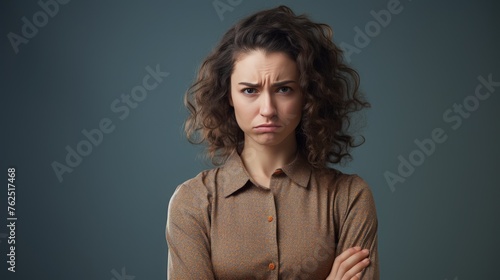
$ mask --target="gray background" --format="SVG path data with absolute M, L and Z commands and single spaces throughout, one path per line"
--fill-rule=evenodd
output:
M 166 279 L 167 249 L 164 234 L 167 206 L 175 187 L 208 166 L 197 156 L 202 149 L 189 145 L 180 131 L 186 113 L 182 103 L 182 95 L 194 78 L 197 67 L 225 31 L 240 18 L 256 11 L 282 4 L 290 5 L 296 13 L 308 13 L 314 20 L 332 25 L 336 42 L 354 45 L 355 27 L 363 29 L 374 18 L 369 12 L 387 9 L 388 0 L 366 1 L 243 1 L 232 1 L 235 7 L 219 16 L 211 1 L 73 1 L 59 6 L 59 10 L 16 54 L 7 36 L 10 31 L 22 36 L 22 16 L 33 22 L 33 15 L 42 9 L 36 1 L 2 1 L 0 5 L 1 35 L 1 149 L 0 234 L 6 234 L 7 167 L 17 168 L 16 216 L 16 273 L 6 273 L 7 244 L 5 235 L 0 235 L 0 274 L 2 279 L 124 279 Z M 401 13 L 392 15 L 390 23 L 371 38 L 370 43 L 351 56 L 353 66 L 361 75 L 362 87 L 373 107 L 367 113 L 363 133 L 368 141 L 354 152 L 354 162 L 340 170 L 361 175 L 371 186 L 376 200 L 379 220 L 379 250 L 382 279 L 492 279 L 497 277 L 500 228 L 498 224 L 499 202 L 498 161 L 500 86 L 465 119 L 457 130 L 443 119 L 443 113 L 473 94 L 481 76 L 500 81 L 499 4 L 494 1 L 403 1 Z M 51 165 L 55 161 L 65 164 L 66 145 L 74 148 L 85 138 L 80 131 L 95 129 L 102 118 L 109 118 L 115 127 L 71 173 L 65 173 L 60 183 Z M 396 184 L 393 192 L 384 177 L 386 171 L 397 173 L 400 155 L 406 158 L 416 149 L 415 139 L 429 138 L 434 128 L 442 128 L 448 136 L 404 182 Z M 171 74 L 122 120 L 110 108 L 111 102 L 141 83 L 148 66 L 157 66 Z

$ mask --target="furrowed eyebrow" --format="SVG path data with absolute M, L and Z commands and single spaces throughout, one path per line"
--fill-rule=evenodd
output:
M 293 80 L 287 80 L 285 81 L 277 82 L 272 85 L 274 87 L 278 87 L 291 83 L 295 83 L 295 81 Z M 260 86 L 259 84 L 255 84 L 246 82 L 241 82 L 237 84 L 239 84 L 244 85 L 250 87 L 256 87 Z

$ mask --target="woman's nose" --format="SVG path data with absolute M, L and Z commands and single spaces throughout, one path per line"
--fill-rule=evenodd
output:
M 275 116 L 277 114 L 276 105 L 273 99 L 273 95 L 268 92 L 266 92 L 261 94 L 260 114 L 264 117 L 271 118 Z

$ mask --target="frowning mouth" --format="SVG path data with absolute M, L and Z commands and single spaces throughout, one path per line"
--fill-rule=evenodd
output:
M 262 124 L 255 127 L 253 128 L 258 132 L 274 132 L 281 128 L 281 126 L 277 124 Z
M 258 126 L 255 128 L 268 127 L 280 127 L 280 125 L 274 124 L 262 124 Z

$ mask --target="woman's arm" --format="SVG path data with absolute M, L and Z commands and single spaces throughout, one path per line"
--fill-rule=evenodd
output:
M 341 280 L 345 279 L 352 280 L 357 280 L 361 279 L 361 275 L 363 270 L 369 265 L 369 253 L 367 249 L 362 249 L 361 247 L 357 246 L 348 249 L 338 256 L 335 260 L 330 273 L 326 280 Z
M 168 246 L 168 258 L 167 279 L 214 279 L 214 277 L 210 255 L 210 242 L 209 238 L 210 220 L 209 210 L 210 204 L 207 192 L 195 190 L 189 185 L 182 184 L 178 186 L 169 202 L 166 230 L 166 238 Z
M 351 248 L 358 246 L 362 249 L 368 249 L 369 265 L 363 270 L 361 279 L 376 280 L 380 279 L 379 272 L 379 267 L 377 243 L 377 231 L 378 223 L 374 199 L 371 191 L 366 182 L 360 177 L 356 175 L 352 175 L 348 180 L 349 184 L 345 185 L 339 185 L 338 194 L 335 203 L 338 216 L 336 217 L 339 230 L 337 250 L 337 255 Z M 364 260 L 359 253 L 351 251 L 352 254 L 358 256 L 353 258 L 360 261 Z

